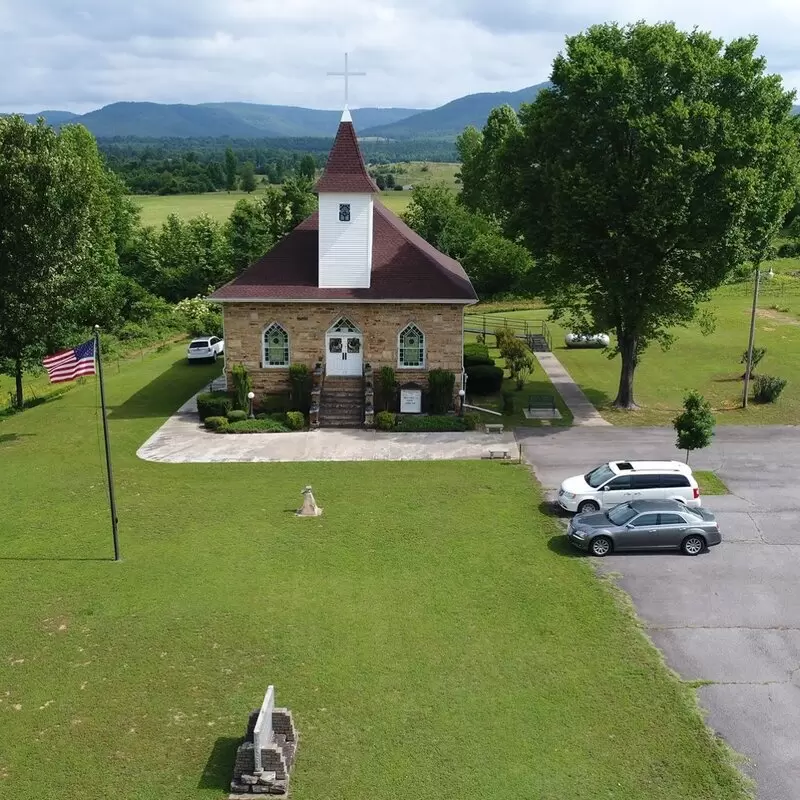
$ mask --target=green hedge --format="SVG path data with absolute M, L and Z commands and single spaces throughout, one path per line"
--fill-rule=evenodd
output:
M 201 421 L 205 421 L 206 417 L 215 416 L 225 417 L 229 411 L 233 409 L 233 401 L 231 395 L 226 392 L 209 392 L 198 395 L 197 400 L 198 413 Z
M 461 431 L 467 430 L 467 423 L 464 418 L 452 415 L 430 415 L 426 416 L 398 416 L 394 430 L 400 432 L 415 432 L 419 431 L 438 432 Z
M 442 414 L 452 409 L 453 403 L 453 396 L 455 381 L 455 374 L 451 371 L 437 368 L 432 370 L 428 373 L 428 399 L 430 412 L 434 414 Z
M 204 424 L 207 429 L 213 431 L 219 431 L 229 426 L 227 417 L 220 416 L 209 416 L 204 419 Z
M 266 433 L 288 432 L 289 428 L 285 425 L 273 419 L 247 419 L 237 422 L 229 423 L 219 432 L 233 434 Z
M 464 368 L 475 366 L 495 366 L 495 361 L 490 357 L 488 348 L 485 344 L 476 342 L 465 343 L 463 352 L 464 360 Z
M 288 428 L 294 431 L 304 430 L 305 426 L 305 415 L 300 411 L 290 411 L 286 413 L 286 424 Z
M 471 395 L 489 395 L 500 391 L 502 386 L 504 373 L 502 368 L 494 366 L 484 365 L 478 365 L 466 368 L 467 380 L 467 392 Z
M 765 375 L 758 375 L 754 377 L 753 392 L 753 398 L 756 402 L 763 403 L 775 403 L 787 384 L 786 379 Z
M 396 421 L 396 414 L 389 411 L 380 411 L 375 416 L 375 426 L 380 430 L 392 430 Z

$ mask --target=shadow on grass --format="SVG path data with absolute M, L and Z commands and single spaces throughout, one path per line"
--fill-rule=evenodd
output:
M 0 434 L 0 447 L 4 444 L 15 442 L 24 437 L 30 437 L 35 436 L 35 434 L 29 433 L 22 434 L 14 433 L 10 433 L 6 434 Z
M 128 419 L 162 417 L 171 415 L 195 393 L 204 390 L 212 380 L 220 374 L 221 366 L 213 364 L 192 365 L 180 359 L 121 404 L 109 407 L 109 418 Z
M 58 556 L 48 557 L 32 556 L 26 557 L 0 556 L 0 562 L 107 562 L 113 562 L 112 556 L 106 557 L 56 557 Z
M 553 536 L 548 540 L 547 545 L 549 550 L 561 556 L 572 558 L 585 557 L 586 553 L 577 549 L 570 544 L 567 536 L 565 535 L 557 535 Z
M 241 737 L 220 737 L 215 742 L 198 784 L 198 789 L 213 789 L 225 791 L 229 790 L 232 778 L 237 747 L 244 741 Z

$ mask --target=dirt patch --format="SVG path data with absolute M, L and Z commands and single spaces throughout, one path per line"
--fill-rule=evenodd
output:
M 757 309 L 756 313 L 759 318 L 768 320 L 782 324 L 800 326 L 800 320 L 785 312 L 778 311 L 771 309 Z

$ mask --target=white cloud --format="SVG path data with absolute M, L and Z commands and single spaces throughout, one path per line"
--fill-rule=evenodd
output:
M 83 111 L 116 101 L 196 102 L 234 100 L 334 108 L 342 104 L 341 80 L 325 77 L 328 70 L 340 69 L 344 50 L 351 51 L 351 67 L 369 74 L 351 81 L 351 104 L 431 107 L 470 92 L 516 89 L 545 80 L 565 37 L 595 22 L 672 19 L 683 28 L 700 27 L 726 39 L 756 33 L 771 70 L 780 71 L 789 87 L 800 88 L 800 56 L 794 44 L 800 39 L 800 17 L 795 0 L 765 0 L 747 6 L 720 0 L 564 0 L 558 5 L 549 0 L 373 0 L 138 0 L 134 3 L 113 3 L 106 0 L 5 0 L 0 3 L 0 110 L 37 111 L 46 107 Z

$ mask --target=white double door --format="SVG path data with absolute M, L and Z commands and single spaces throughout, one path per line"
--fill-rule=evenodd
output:
M 342 376 L 358 376 L 362 374 L 363 356 L 363 338 L 361 334 L 353 333 L 337 333 L 326 334 L 326 374 Z

